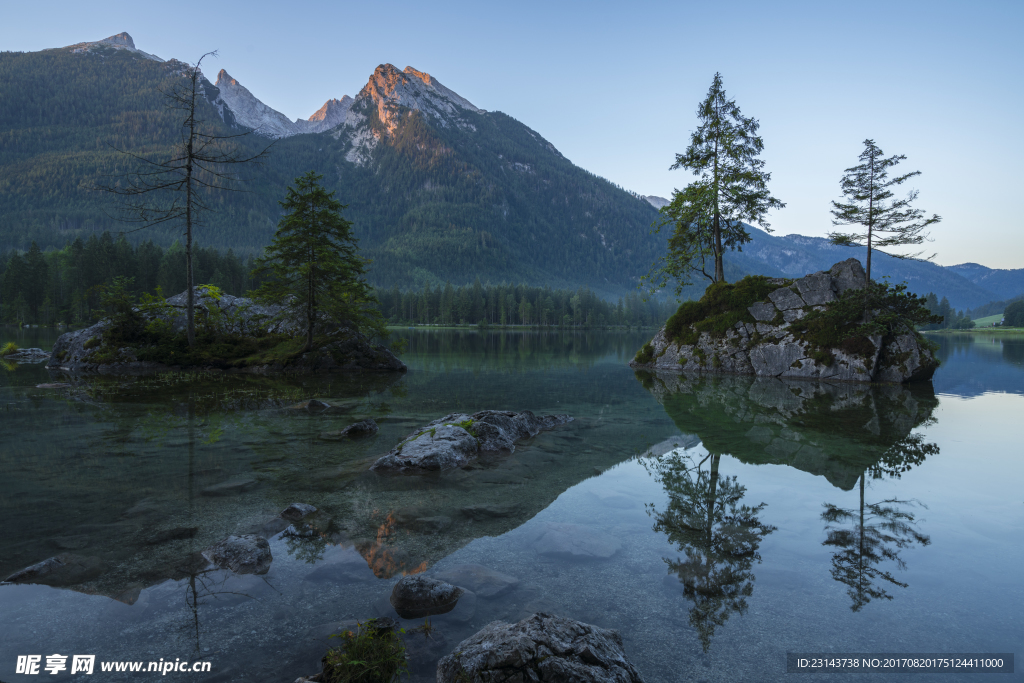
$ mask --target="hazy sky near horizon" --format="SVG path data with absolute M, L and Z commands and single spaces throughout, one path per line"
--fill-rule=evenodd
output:
M 916 206 L 943 217 L 928 248 L 943 266 L 970 261 L 998 268 L 1024 268 L 1024 214 L 1016 204 L 1024 182 L 1024 137 L 1020 133 L 1024 107 L 1024 2 L 753 2 L 610 2 L 426 3 L 307 2 L 297 5 L 253 1 L 244 4 L 183 0 L 172 4 L 111 1 L 4 4 L 0 49 L 30 51 L 94 40 L 127 30 L 140 50 L 192 62 L 210 49 L 220 53 L 203 68 L 213 79 L 222 67 L 264 102 L 293 118 L 306 118 L 330 98 L 357 94 L 379 63 L 424 70 L 480 108 L 504 111 L 544 136 L 574 163 L 633 191 L 667 197 L 694 179 L 686 170 L 668 171 L 697 124 L 695 112 L 717 70 L 744 115 L 759 119 L 773 194 L 788 205 L 769 216 L 776 234 L 825 235 L 831 228 L 830 201 L 840 198 L 839 180 L 871 137 L 885 153 L 907 155 L 899 170 L 923 172 L 906 186 L 921 191 Z

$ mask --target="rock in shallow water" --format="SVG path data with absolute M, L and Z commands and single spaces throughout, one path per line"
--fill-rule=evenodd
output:
M 534 436 L 541 431 L 572 421 L 572 417 L 565 415 L 535 416 L 531 411 L 515 412 L 485 410 L 471 415 L 453 413 L 427 424 L 424 428 L 412 434 L 390 452 L 376 461 L 370 469 L 380 472 L 418 472 L 450 469 L 464 466 L 482 452 L 514 451 L 516 441 Z
M 41 584 L 56 586 L 70 585 L 83 582 L 96 577 L 103 570 L 100 560 L 94 557 L 65 553 L 47 559 L 23 569 L 7 577 L 3 582 Z
M 303 503 L 293 503 L 282 512 L 280 516 L 285 519 L 291 521 L 297 521 L 302 519 L 307 516 L 317 512 L 317 508 L 312 505 Z
M 390 597 L 391 604 L 402 619 L 413 619 L 446 613 L 452 611 L 465 591 L 446 582 L 418 575 L 404 576 L 395 586 Z
M 203 555 L 219 568 L 229 570 L 239 574 L 255 574 L 259 575 L 267 573 L 273 558 L 267 540 L 259 536 L 248 534 L 239 536 L 231 536 L 204 551 Z
M 638 670 L 626 660 L 621 637 L 615 632 L 569 619 L 538 613 L 515 624 L 494 621 L 474 635 L 457 645 L 454 652 L 439 661 L 437 669 L 437 683 L 479 683 L 497 681 L 512 683 L 530 683 L 544 681 L 563 681 L 577 683 L 642 683 L 643 679 Z
M 360 439 L 375 434 L 380 430 L 377 423 L 371 418 L 353 424 L 341 430 L 321 432 L 320 438 L 326 440 Z
M 520 582 L 517 578 L 488 568 L 478 564 L 460 564 L 435 573 L 436 578 L 443 580 L 457 586 L 471 590 L 481 597 L 487 599 L 503 595 L 515 589 Z
M 621 547 L 621 542 L 615 538 L 595 531 L 581 525 L 566 523 L 545 523 L 540 526 L 539 533 L 532 545 L 537 554 L 552 558 L 578 560 L 598 560 L 611 558 Z

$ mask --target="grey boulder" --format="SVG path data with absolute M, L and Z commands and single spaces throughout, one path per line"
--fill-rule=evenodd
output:
M 434 421 L 409 436 L 391 451 L 376 461 L 370 469 L 381 472 L 435 471 L 462 467 L 483 452 L 514 451 L 516 441 L 534 436 L 541 431 L 572 421 L 572 417 L 565 415 L 536 416 L 530 411 L 516 412 L 484 410 L 470 415 L 454 413 Z
M 267 540 L 254 534 L 247 534 L 238 536 L 230 536 L 204 551 L 203 555 L 218 568 L 229 570 L 237 574 L 255 574 L 260 575 L 268 573 L 273 557 Z
M 554 681 L 578 683 L 642 683 L 643 679 L 640 673 L 625 657 L 622 640 L 618 633 L 574 620 L 538 613 L 514 624 L 495 621 L 458 645 L 453 653 L 441 659 L 437 667 L 437 683 L 479 683 L 499 681 L 510 683 L 538 683 L 542 681 Z
M 308 516 L 317 512 L 317 508 L 313 505 L 302 503 L 291 503 L 280 515 L 283 519 L 291 521 L 298 521 Z
M 413 619 L 446 613 L 452 611 L 465 591 L 446 582 L 418 575 L 410 575 L 402 578 L 394 587 L 389 601 L 402 619 Z

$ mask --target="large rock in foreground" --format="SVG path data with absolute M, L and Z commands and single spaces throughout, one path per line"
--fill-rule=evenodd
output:
M 746 278 L 735 286 L 767 295 L 736 310 L 717 313 L 715 319 L 698 320 L 686 325 L 673 324 L 672 318 L 630 364 L 634 368 L 657 371 L 743 374 L 770 377 L 869 382 L 873 381 L 898 383 L 930 379 L 938 364 L 930 348 L 912 327 L 905 327 L 894 333 L 847 339 L 839 344 L 823 344 L 821 330 L 811 331 L 809 321 L 799 322 L 813 312 L 825 312 L 848 291 L 863 289 L 866 278 L 860 262 L 852 258 L 836 264 L 830 270 L 811 274 L 796 280 L 762 278 Z
M 331 338 L 325 345 L 283 362 L 262 363 L 249 361 L 212 359 L 209 365 L 253 373 L 283 372 L 310 373 L 374 371 L 406 371 L 406 366 L 385 346 L 372 344 L 365 336 L 353 329 L 331 326 L 326 323 L 318 326 L 318 332 Z M 111 321 L 104 319 L 90 327 L 65 333 L 55 343 L 47 364 L 48 368 L 76 372 L 96 372 L 106 374 L 143 373 L 181 365 L 181 360 L 156 354 L 148 343 L 119 346 L 108 343 Z M 197 329 L 205 324 L 239 340 L 255 339 L 269 335 L 302 336 L 305 330 L 297 321 L 284 315 L 281 307 L 261 305 L 250 299 L 222 294 L 214 297 L 206 287 L 195 287 L 195 313 Z M 169 336 L 181 333 L 186 327 L 186 291 L 167 299 L 160 310 L 142 312 L 145 323 L 159 323 Z
M 487 410 L 470 415 L 454 413 L 434 421 L 409 436 L 391 451 L 376 461 L 370 469 L 380 472 L 400 472 L 433 471 L 462 467 L 483 452 L 514 451 L 516 441 L 534 436 L 542 431 L 574 420 L 568 415 L 535 416 L 530 410 L 519 413 Z
M 643 679 L 638 670 L 625 657 L 622 640 L 619 633 L 569 619 L 538 613 L 515 624 L 493 621 L 477 633 L 459 644 L 453 653 L 440 660 L 437 669 L 437 683 L 479 683 L 499 681 L 511 683 L 531 683 L 543 681 L 563 681 L 577 683 L 642 683 Z

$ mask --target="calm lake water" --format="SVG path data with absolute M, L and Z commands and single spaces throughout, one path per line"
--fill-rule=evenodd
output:
M 68 669 L 46 679 L 69 680 L 72 654 L 96 655 L 96 681 L 149 680 L 157 673 L 99 673 L 99 661 L 210 661 L 209 674 L 171 673 L 176 680 L 286 682 L 317 671 L 332 632 L 374 616 L 395 616 L 387 598 L 402 573 L 444 574 L 469 563 L 513 577 L 474 585 L 450 614 L 432 617 L 433 637 L 407 635 L 414 681 L 432 680 L 436 660 L 487 623 L 544 611 L 620 630 L 628 655 L 649 682 L 786 680 L 786 653 L 1024 653 L 1024 461 L 1020 423 L 1024 410 L 1024 336 L 938 336 L 942 365 L 931 384 L 907 387 L 637 375 L 625 364 L 651 333 L 547 334 L 408 330 L 407 376 L 292 379 L 173 373 L 141 378 L 53 377 L 38 364 L 0 367 L 0 577 L 59 554 L 71 569 L 54 585 L 0 585 L 0 681 L 39 680 L 14 673 L 18 655 L 68 655 Z M 420 425 L 449 413 L 483 409 L 570 413 L 576 421 L 523 443 L 512 454 L 434 477 L 377 477 L 367 467 Z M 268 534 L 274 562 L 263 577 L 208 570 L 197 553 L 230 534 L 253 531 Z M 314 534 L 298 537 L 277 533 L 270 521 L 292 501 L 317 505 Z M 804 674 L 800 680 L 951 681 L 981 674 Z M 337 442 L 326 434 L 372 415 L 381 431 L 365 441 Z M 52 330 L 0 330 L 0 342 L 49 347 Z M 287 407 L 312 397 L 341 406 L 334 415 L 310 415 Z M 982 680 L 1023 680 L 1016 674 L 985 674 Z M 170 529 L 195 529 L 168 539 L 157 534 Z M 70 387 L 35 388 L 57 380 Z

